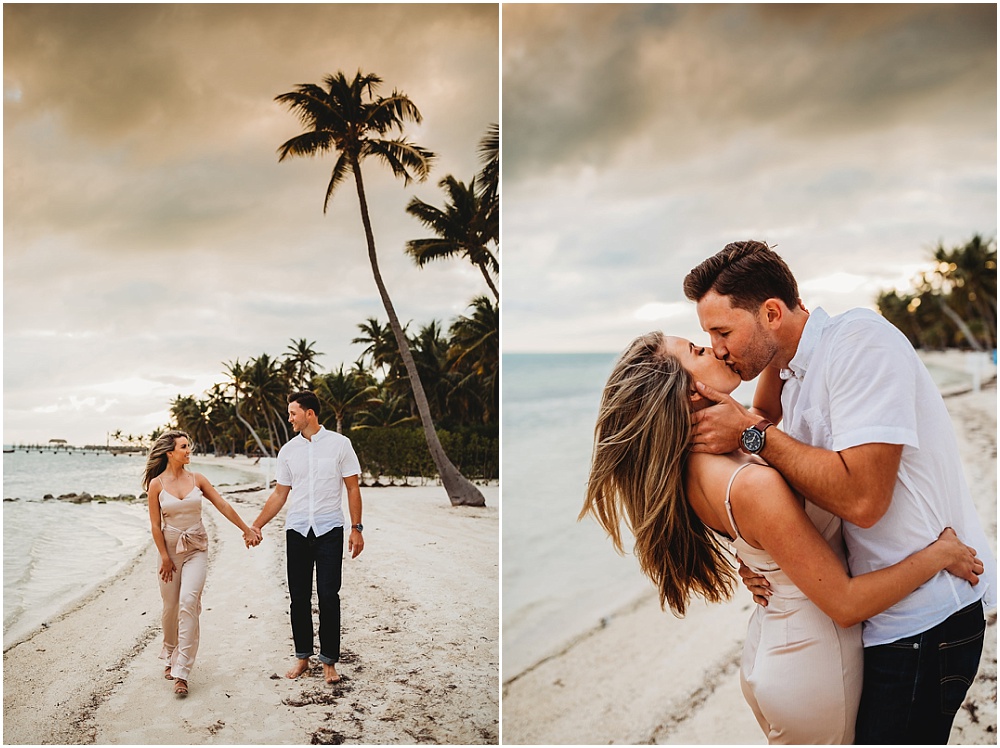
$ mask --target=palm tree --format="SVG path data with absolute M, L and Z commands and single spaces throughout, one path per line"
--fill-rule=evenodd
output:
M 499 293 L 489 273 L 499 273 L 499 262 L 486 245 L 498 234 L 499 215 L 489 208 L 489 203 L 480 196 L 474 176 L 467 186 L 450 175 L 439 181 L 439 186 L 446 191 L 448 198 L 442 210 L 413 197 L 407 207 L 407 212 L 419 219 L 423 225 L 436 233 L 438 237 L 409 240 L 406 245 L 406 251 L 420 268 L 432 260 L 462 256 L 478 267 L 495 298 L 499 301 Z
M 247 368 L 238 359 L 234 362 L 225 364 L 231 379 L 230 385 L 234 392 L 234 414 L 240 423 L 250 432 L 262 455 L 272 457 L 272 453 L 267 449 L 257 432 L 251 424 L 240 412 L 240 395 L 247 386 Z
M 471 386 L 478 390 L 483 412 L 483 422 L 489 422 L 496 417 L 499 403 L 499 307 L 483 295 L 475 298 L 470 305 L 473 309 L 471 316 L 461 316 L 452 323 L 450 330 L 452 348 L 449 353 L 451 369 L 464 375 L 455 385 L 456 392 L 467 391 Z
M 364 409 L 357 412 L 358 422 L 351 427 L 355 430 L 361 430 L 369 428 L 396 428 L 414 423 L 418 418 L 410 415 L 406 399 L 393 393 L 385 387 L 377 387 L 368 394 Z
M 237 441 L 242 427 L 237 418 L 233 401 L 226 392 L 227 388 L 224 384 L 215 383 L 208 392 L 208 401 L 207 414 L 211 430 L 211 439 L 216 454 L 222 454 L 224 450 L 230 454 L 235 454 Z
M 357 412 L 376 389 L 364 376 L 360 376 L 353 371 L 345 371 L 343 363 L 338 370 L 316 377 L 314 381 L 315 391 L 321 402 L 333 411 L 337 433 L 343 433 L 344 423 L 353 412 Z
M 409 346 L 380 272 L 361 168 L 362 161 L 371 156 L 379 159 L 407 184 L 415 177 L 423 181 L 427 176 L 435 154 L 402 138 L 388 139 L 382 137 L 395 130 L 402 131 L 405 119 L 420 123 L 421 115 L 411 100 L 396 90 L 388 97 L 375 96 L 382 79 L 373 74 L 363 74 L 359 71 L 350 82 L 341 71 L 324 79 L 326 89 L 313 84 L 299 84 L 293 91 L 277 96 L 276 101 L 286 105 L 296 114 L 307 131 L 287 141 L 278 148 L 279 162 L 290 156 L 312 156 L 333 151 L 338 153 L 327 188 L 324 203 L 325 213 L 334 189 L 351 174 L 354 178 L 373 276 L 408 375 L 429 449 L 452 505 L 486 505 L 482 493 L 458 471 L 446 454 L 439 440 Z
M 434 416 L 441 422 L 444 428 L 449 428 L 449 415 L 447 403 L 448 392 L 451 388 L 447 363 L 447 354 L 450 342 L 444 337 L 440 324 L 435 320 L 427 325 L 422 326 L 417 336 L 410 339 L 410 346 Z
M 211 427 L 208 417 L 209 405 L 207 401 L 199 400 L 192 396 L 182 396 L 178 395 L 171 405 L 171 414 L 178 428 L 186 432 L 191 438 L 197 451 L 204 451 L 207 444 L 211 443 Z
M 270 444 L 276 454 L 278 447 L 289 439 L 288 427 L 285 415 L 286 407 L 286 396 L 288 387 L 281 364 L 264 352 L 259 357 L 250 359 L 244 370 L 245 391 L 247 395 L 247 413 L 253 415 L 256 422 L 266 427 Z
M 316 341 L 310 342 L 303 338 L 298 340 L 292 340 L 292 344 L 288 346 L 284 358 L 290 369 L 289 383 L 290 387 L 297 390 L 307 389 L 316 373 L 316 359 L 324 354 L 315 350 Z
M 383 377 L 396 377 L 405 371 L 396 341 L 391 327 L 387 324 L 383 326 L 375 317 L 368 317 L 366 322 L 357 324 L 362 334 L 352 339 L 352 344 L 362 344 L 366 345 L 361 357 L 367 357 L 373 370 L 378 369 L 382 370 Z M 402 329 L 405 335 L 408 325 Z
M 948 291 L 947 299 L 939 299 L 943 311 L 959 328 L 970 344 L 978 350 L 983 347 L 970 327 L 975 325 L 987 348 L 993 348 L 995 343 L 993 336 L 996 327 L 997 305 L 997 251 L 993 240 L 984 240 L 978 233 L 963 246 L 948 250 L 941 244 L 935 249 L 933 257 L 937 264 L 936 275 L 942 279 Z

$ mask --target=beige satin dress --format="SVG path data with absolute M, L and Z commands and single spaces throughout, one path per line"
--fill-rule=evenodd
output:
M 200 629 L 201 598 L 207 572 L 207 537 L 201 518 L 203 494 L 196 485 L 185 497 L 179 499 L 161 488 L 159 500 L 163 524 L 162 528 L 168 554 L 176 567 L 171 581 L 165 582 L 159 577 L 159 584 L 163 605 L 162 619 L 163 645 L 160 656 L 171 668 L 173 678 L 187 680 L 198 650 Z
M 730 542 L 745 564 L 768 579 L 773 593 L 765 607 L 755 604 L 743 650 L 741 669 L 742 690 L 770 744 L 852 744 L 863 679 L 863 654 L 860 624 L 846 629 L 840 627 L 801 592 L 765 551 L 752 547 L 741 537 L 732 513 L 729 494 L 735 477 L 746 464 L 734 471 L 727 488 L 726 508 L 737 537 Z M 847 569 L 840 519 L 807 501 L 805 507 L 808 516 Z

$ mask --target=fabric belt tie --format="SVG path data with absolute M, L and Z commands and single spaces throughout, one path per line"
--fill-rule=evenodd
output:
M 201 523 L 182 531 L 168 525 L 165 528 L 179 533 L 176 548 L 177 553 L 184 553 L 194 550 L 207 550 L 207 534 L 203 525 Z

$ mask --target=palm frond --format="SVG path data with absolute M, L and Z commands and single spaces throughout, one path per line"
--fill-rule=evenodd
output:
M 326 131 L 310 130 L 294 137 L 282 144 L 277 150 L 280 162 L 289 156 L 312 156 L 324 154 L 336 148 L 336 142 L 332 134 Z
M 418 219 L 425 227 L 436 230 L 448 224 L 450 218 L 447 212 L 443 211 L 435 206 L 429 204 L 414 196 L 407 206 L 406 211 Z
M 451 258 L 460 251 L 458 246 L 452 242 L 444 239 L 427 238 L 406 241 L 405 252 L 412 257 L 418 266 L 422 267 L 432 260 Z
M 413 178 L 424 182 L 430 171 L 432 162 L 436 158 L 436 154 L 422 147 L 404 140 L 392 140 L 366 139 L 361 145 L 359 157 L 376 156 L 391 168 L 395 176 L 403 178 L 404 184 L 408 184 Z
M 367 112 L 366 123 L 373 129 L 383 134 L 395 128 L 401 130 L 403 121 L 411 121 L 419 124 L 422 120 L 422 116 L 414 103 L 406 96 L 394 90 L 392 96 L 380 98 L 371 104 Z
M 323 207 L 324 214 L 327 212 L 328 206 L 335 188 L 346 179 L 351 172 L 351 165 L 349 156 L 345 153 L 341 153 L 332 171 L 330 180 L 328 184 Z
M 486 135 L 481 140 L 479 146 L 479 150 L 481 161 L 487 164 L 495 160 L 499 160 L 500 148 L 500 141 L 499 124 L 495 123 L 490 125 Z
M 276 96 L 275 101 L 286 105 L 292 113 L 296 115 L 303 126 L 312 129 L 334 129 L 345 121 L 342 112 L 338 111 L 337 100 L 328 92 L 312 84 L 299 84 L 294 91 Z

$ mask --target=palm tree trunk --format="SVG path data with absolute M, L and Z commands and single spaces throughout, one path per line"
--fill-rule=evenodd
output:
M 962 319 L 942 298 L 938 298 L 941 307 L 946 316 L 953 321 L 976 351 L 982 351 L 983 347 L 966 323 Z
M 437 435 L 430 412 L 429 404 L 417 371 L 415 362 L 379 270 L 373 233 L 371 226 L 359 162 L 355 159 L 352 164 L 373 275 L 404 363 L 430 452 L 452 505 L 485 506 L 485 500 L 478 488 L 462 475 L 449 459 Z
M 485 280 L 487 284 L 493 293 L 497 301 L 499 302 L 499 294 L 498 290 L 492 281 L 485 263 L 483 262 L 478 263 Z
M 271 452 L 265 448 L 257 433 L 248 421 L 244 419 L 239 410 L 238 391 L 234 399 L 235 405 L 235 414 L 238 420 L 249 430 L 261 451 L 265 456 L 270 457 L 272 456 Z

